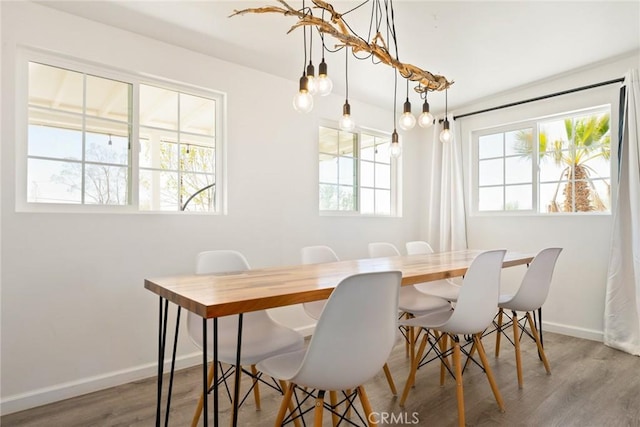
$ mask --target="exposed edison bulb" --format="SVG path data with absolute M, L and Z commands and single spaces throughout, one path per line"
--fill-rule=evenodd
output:
M 447 143 L 451 141 L 452 137 L 452 135 L 449 129 L 443 129 L 440 135 L 440 141 L 444 143 Z
M 352 115 L 344 114 L 342 115 L 339 121 L 339 126 L 341 130 L 348 131 L 353 131 L 355 128 L 355 122 L 351 116 Z
M 440 134 L 439 138 L 442 143 L 447 143 L 451 141 L 452 139 L 452 134 L 449 128 L 449 123 L 448 119 L 445 119 L 443 123 L 443 128 Z
M 306 113 L 310 112 L 313 108 L 313 98 L 311 94 L 307 92 L 298 92 L 294 97 L 293 101 L 293 105 L 295 110 L 302 113 Z
M 403 114 L 399 117 L 399 125 L 402 130 L 409 130 L 413 128 L 416 124 L 416 120 L 411 111 L 411 104 L 407 98 L 404 104 L 403 110 Z
M 400 116 L 399 121 L 399 127 L 404 130 L 408 130 L 412 129 L 415 125 L 416 124 L 416 120 L 412 113 L 410 112 L 405 112 Z
M 390 156 L 393 158 L 397 158 L 401 156 L 401 148 L 399 143 L 392 143 L 390 149 Z
M 339 128 L 344 131 L 353 131 L 355 128 L 355 122 L 352 117 L 350 113 L 350 105 L 347 99 L 343 107 L 343 114 L 339 120 Z
M 296 94 L 293 99 L 293 106 L 296 111 L 303 113 L 307 113 L 311 111 L 313 107 L 313 99 L 312 95 L 308 92 L 308 78 L 304 73 L 300 80 L 299 90 Z
M 319 73 L 315 83 L 316 84 L 317 92 L 320 96 L 326 96 L 330 94 L 333 88 L 333 82 L 329 77 L 327 71 L 327 65 L 323 58 L 319 66 Z
M 399 139 L 397 131 L 394 128 L 394 132 L 392 134 L 392 139 L 390 145 L 389 153 L 392 158 L 396 159 L 400 156 L 402 151 L 399 143 Z
M 316 94 L 317 90 L 317 81 L 315 77 L 315 69 L 311 61 L 310 60 L 309 64 L 306 69 L 307 84 L 307 88 L 308 92 L 312 95 Z
M 307 75 L 307 89 L 308 91 L 311 95 L 315 95 L 318 91 L 318 82 L 316 78 L 312 75 Z
M 425 112 L 421 113 L 418 119 L 418 123 L 420 127 L 425 128 L 431 127 L 433 124 L 434 119 L 430 112 Z
M 418 118 L 418 123 L 420 127 L 424 128 L 428 128 L 432 126 L 434 121 L 434 116 L 430 113 L 429 109 L 430 110 L 429 104 L 425 97 L 425 101 L 422 108 L 422 112 Z
M 320 96 L 326 96 L 330 94 L 333 88 L 333 84 L 331 79 L 326 75 L 319 75 L 316 82 L 317 92 Z

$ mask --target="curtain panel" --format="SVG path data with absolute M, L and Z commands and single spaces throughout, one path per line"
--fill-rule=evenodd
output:
M 429 173 L 430 197 L 428 204 L 428 218 L 427 239 L 436 251 L 462 250 L 467 248 L 467 240 L 464 195 L 462 153 L 459 132 L 451 113 L 448 117 L 453 138 L 449 143 L 442 143 L 439 138 L 441 126 L 433 126 L 433 136 L 431 150 L 431 164 Z
M 640 141 L 640 94 L 638 70 L 631 70 L 625 76 L 624 84 L 625 92 L 621 93 L 620 114 L 621 124 L 619 138 L 619 172 L 616 202 L 613 212 L 612 238 L 606 290 L 604 322 L 604 343 L 609 346 L 636 355 L 640 355 Z

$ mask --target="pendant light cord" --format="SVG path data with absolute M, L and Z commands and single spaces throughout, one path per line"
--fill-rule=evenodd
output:
M 306 31 L 306 26 L 303 26 L 303 34 L 304 54 L 303 71 L 303 75 L 306 76 L 307 55 Z M 302 9 L 306 16 L 306 11 L 305 0 L 303 0 L 302 7 Z
M 348 101 L 349 93 L 348 74 L 348 46 L 345 46 L 345 78 L 346 98 L 347 103 Z
M 395 122 L 396 113 L 397 95 L 397 71 L 394 71 L 394 95 L 393 110 L 393 114 L 394 130 L 396 129 Z
M 449 89 L 445 90 L 445 120 L 448 120 L 447 115 L 448 117 L 448 90 Z

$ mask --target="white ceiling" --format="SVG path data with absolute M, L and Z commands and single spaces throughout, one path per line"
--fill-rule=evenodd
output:
M 559 1 L 551 2 L 535 1 L 517 2 L 395 0 L 394 7 L 400 60 L 456 81 L 449 91 L 449 108 L 453 109 L 492 94 L 504 91 L 626 53 L 640 48 L 640 1 L 591 1 L 581 2 Z M 236 9 L 278 4 L 275 0 L 251 1 L 106 1 L 41 1 L 44 5 L 250 67 L 292 80 L 292 95 L 302 72 L 304 59 L 301 29 L 286 34 L 297 18 L 273 14 L 250 15 L 227 17 Z M 360 99 L 389 109 L 393 101 L 393 70 L 387 66 L 349 59 L 349 82 L 350 98 Z M 344 53 L 326 55 L 330 75 L 334 82 L 334 93 L 344 94 Z M 357 11 L 345 16 L 345 20 L 357 31 L 366 34 L 369 23 L 370 6 L 366 5 Z M 444 110 L 444 96 L 438 93 L 428 96 L 433 110 Z M 336 11 L 344 12 L 361 3 L 356 1 L 333 2 Z M 319 39 L 315 36 L 313 62 L 317 69 L 320 58 Z M 398 80 L 398 106 L 403 101 L 407 84 Z M 416 113 L 421 102 L 414 93 L 412 99 Z M 301 1 L 293 0 L 288 3 L 297 9 L 302 5 Z M 333 46 L 334 40 L 327 37 L 327 46 Z

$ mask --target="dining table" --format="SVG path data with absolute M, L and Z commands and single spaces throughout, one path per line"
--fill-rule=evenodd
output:
M 412 255 L 348 260 L 318 264 L 292 265 L 251 269 L 246 271 L 203 275 L 187 274 L 145 279 L 144 287 L 159 297 L 156 427 L 162 426 L 162 411 L 164 364 L 167 347 L 167 331 L 169 303 L 177 305 L 176 318 L 168 388 L 166 398 L 164 424 L 168 427 L 179 330 L 181 309 L 185 309 L 201 317 L 203 322 L 202 335 L 202 375 L 204 400 L 203 405 L 203 426 L 208 427 L 209 391 L 207 376 L 209 359 L 207 340 L 212 339 L 213 347 L 212 363 L 218 364 L 217 345 L 217 319 L 223 316 L 238 315 L 237 366 L 240 366 L 243 313 L 327 299 L 335 287 L 346 277 L 356 274 L 394 270 L 402 273 L 401 285 L 405 286 L 463 276 L 477 255 L 484 251 L 479 249 L 464 250 Z M 534 254 L 507 251 L 503 263 L 503 268 L 529 264 L 533 260 Z M 231 425 L 237 426 L 240 375 L 241 369 L 236 369 Z M 218 427 L 219 421 L 218 379 L 214 377 L 211 393 L 213 397 L 213 424 Z M 208 319 L 213 319 L 212 332 L 207 330 Z

